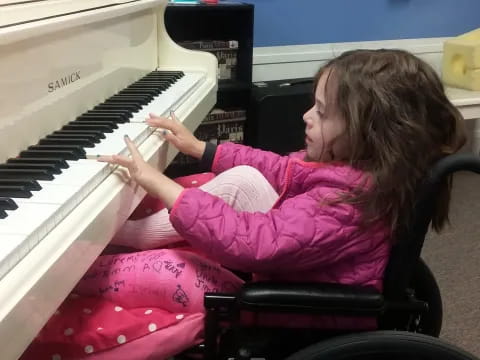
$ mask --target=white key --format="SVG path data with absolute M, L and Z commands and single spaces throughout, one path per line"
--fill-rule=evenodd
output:
M 38 181 L 43 189 L 32 192 L 32 198 L 13 198 L 19 208 L 7 211 L 8 216 L 0 221 L 0 238 L 3 242 L 6 238 L 22 239 L 20 244 L 9 252 L 16 252 L 11 260 L 0 263 L 0 276 L 8 271 L 10 265 L 14 266 L 21 259 L 45 236 L 52 230 L 112 171 L 108 164 L 95 161 L 82 159 L 77 161 L 67 161 L 70 167 L 62 170 L 62 174 L 56 175 L 52 181 Z M 0 262 L 2 257 L 0 251 Z
M 27 235 L 11 234 L 1 234 L 0 249 L 0 279 L 23 258 L 30 250 L 28 247 L 28 242 L 25 241 Z
M 41 190 L 36 191 L 32 191 L 32 197 L 28 198 L 18 198 L 12 197 L 17 204 L 26 203 L 43 203 L 58 204 L 62 204 L 66 202 L 70 199 L 72 193 L 78 190 L 81 186 L 61 185 L 55 185 L 54 180 L 49 181 L 38 181 L 42 188 Z
M 124 123 L 122 124 L 118 124 L 118 129 L 116 129 L 111 133 L 107 133 L 105 138 L 93 148 L 85 148 L 87 158 L 94 159 L 100 155 L 108 155 L 117 154 L 128 155 L 128 150 L 124 138 L 127 134 L 133 142 L 138 146 L 140 144 L 155 130 L 144 123 Z
M 12 234 L 23 235 L 25 236 L 26 246 L 31 249 L 49 232 L 55 227 L 55 213 L 61 205 L 55 204 L 34 203 L 30 204 L 26 203 L 26 204 L 19 205 L 19 208 L 15 210 L 7 210 L 8 217 L 0 220 L 0 238 L 3 239 L 3 234 Z
M 160 116 L 164 116 L 168 115 L 170 110 L 174 110 L 187 97 L 198 87 L 205 78 L 205 74 L 201 73 L 185 73 L 185 75 L 161 94 L 155 97 L 151 102 L 144 106 L 138 112 L 134 113 L 131 122 L 144 122 L 151 112 Z
M 61 174 L 55 176 L 54 183 L 61 185 L 79 185 L 84 186 L 91 181 L 94 180 L 97 185 L 112 171 L 108 165 L 108 164 L 87 159 L 80 159 L 76 161 L 67 161 L 69 168 L 63 169 Z
M 111 168 L 106 163 L 102 163 L 95 161 L 82 159 L 78 161 L 67 161 L 70 167 L 66 169 L 62 169 L 62 173 L 58 175 L 51 181 L 37 181 L 43 189 L 36 191 L 32 191 L 32 198 L 13 198 L 19 207 L 15 210 L 7 211 L 8 216 L 4 219 L 0 220 L 0 233 L 18 233 L 29 235 L 42 223 L 48 220 L 48 224 L 44 224 L 44 229 L 42 237 L 54 227 L 59 218 L 55 216 L 60 207 L 68 205 L 71 209 L 76 205 L 111 172 Z M 38 210 L 38 215 L 34 215 L 36 210 Z M 22 227 L 22 221 L 27 223 Z
M 21 210 L 23 204 L 54 204 L 59 206 L 54 215 L 54 223 L 57 224 L 71 212 L 79 203 L 81 194 L 81 186 L 63 185 L 55 185 L 53 180 L 51 181 L 45 181 L 39 182 L 42 188 L 41 190 L 36 191 L 32 191 L 32 197 L 28 198 L 13 198 Z

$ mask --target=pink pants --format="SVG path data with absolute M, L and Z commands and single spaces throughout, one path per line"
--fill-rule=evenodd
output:
M 217 263 L 188 248 L 157 248 L 182 241 L 169 222 L 167 211 L 155 200 L 147 198 L 133 216 L 137 220 L 129 220 L 113 239 L 114 244 L 140 249 L 155 249 L 150 250 L 100 256 L 94 263 L 61 306 L 44 327 L 20 359 L 100 359 L 104 360 L 141 359 L 165 359 L 202 341 L 203 319 L 203 296 L 205 292 L 233 292 L 243 284 L 242 280 Z M 248 166 L 241 166 L 225 172 L 212 179 L 211 175 L 189 176 L 177 180 L 184 185 L 199 186 L 207 177 L 211 180 L 201 186 L 202 189 L 220 197 L 238 211 L 268 211 L 279 197 L 272 187 L 258 171 Z

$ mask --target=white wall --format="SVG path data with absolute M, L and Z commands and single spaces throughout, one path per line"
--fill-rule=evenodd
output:
M 426 61 L 440 74 L 441 70 L 441 62 L 443 51 L 443 42 L 448 38 L 424 38 L 422 39 L 412 39 L 377 41 L 319 44 L 286 46 L 256 47 L 253 52 L 253 82 L 299 78 L 312 77 L 323 63 L 345 51 L 360 48 L 368 48 L 372 49 L 383 48 L 400 48 L 411 52 Z M 469 120 L 467 124 L 469 138 L 469 149 L 480 154 L 480 120 Z
M 426 38 L 424 39 L 414 39 L 360 42 L 337 43 L 285 46 L 263 47 L 254 47 L 253 56 L 253 82 L 263 81 L 307 77 L 313 76 L 318 69 L 323 63 L 347 50 L 362 48 L 369 48 L 373 49 L 382 48 L 400 48 L 412 52 L 429 63 L 438 71 L 440 71 L 441 65 L 441 59 L 443 48 L 443 43 L 446 38 Z

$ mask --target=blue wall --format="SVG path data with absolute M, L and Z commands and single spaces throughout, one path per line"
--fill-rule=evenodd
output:
M 255 46 L 271 46 L 339 42 L 453 36 L 480 27 L 480 0 L 242 0 L 246 2 L 255 4 Z

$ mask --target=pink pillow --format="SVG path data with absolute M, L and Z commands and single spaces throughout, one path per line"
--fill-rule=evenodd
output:
M 146 217 L 163 209 L 164 207 L 162 201 L 147 194 L 134 211 L 130 216 L 129 220 L 137 220 Z M 204 184 L 209 181 L 215 177 L 214 173 L 209 172 L 207 173 L 203 173 L 190 175 L 177 178 L 173 180 L 185 188 L 189 188 L 198 187 Z

